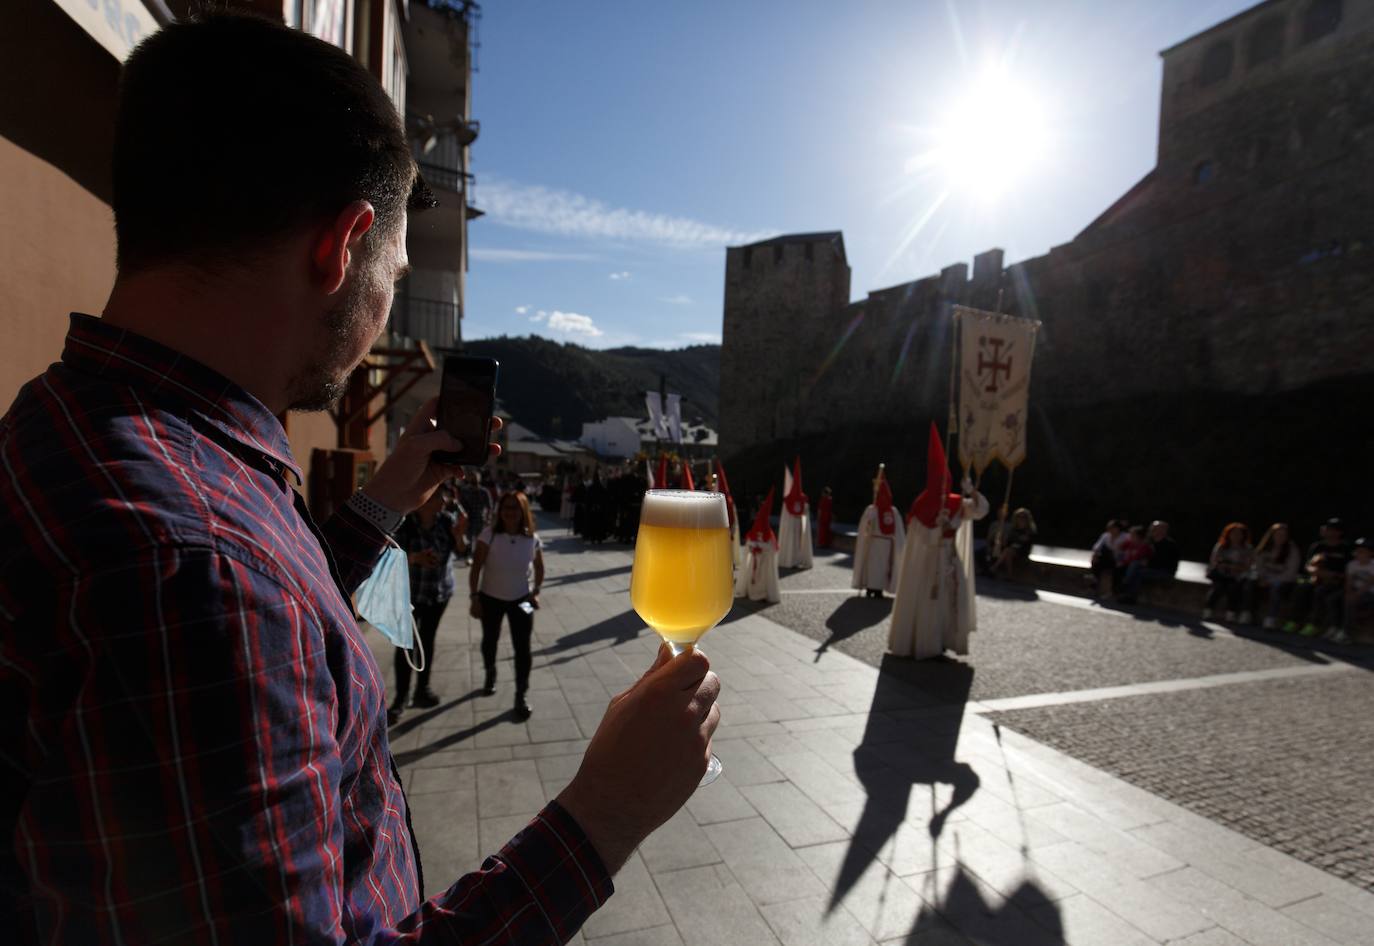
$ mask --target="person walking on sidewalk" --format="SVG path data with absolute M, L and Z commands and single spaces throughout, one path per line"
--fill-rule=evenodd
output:
M 434 492 L 420 508 L 405 518 L 394 538 L 406 553 L 409 566 L 411 600 L 420 646 L 417 652 L 423 661 L 411 707 L 426 709 L 436 707 L 441 700 L 428 686 L 435 658 L 438 625 L 455 590 L 453 563 L 464 543 L 468 517 L 464 508 L 456 502 L 452 486 L 446 483 Z M 394 699 L 388 713 L 388 723 L 393 726 L 401 717 L 410 694 L 411 672 L 411 653 L 396 647 L 394 657 L 396 687 Z
M 485 672 L 483 691 L 487 696 L 495 693 L 497 649 L 503 617 L 508 622 L 515 657 L 516 688 L 513 713 L 522 721 L 529 718 L 533 711 L 526 697 L 531 667 L 531 640 L 535 610 L 539 607 L 538 596 L 544 577 L 542 543 L 534 528 L 533 516 L 525 493 L 514 491 L 505 494 L 498 502 L 493 522 L 479 536 L 469 577 L 471 596 L 470 614 L 479 620 L 482 628 L 481 649 Z
M 611 701 L 572 781 L 511 839 L 466 876 L 425 879 L 408 803 L 391 754 L 384 680 L 350 600 L 389 548 L 389 535 L 458 469 L 434 458 L 464 445 L 435 426 L 435 399 L 421 406 L 369 481 L 321 524 L 309 512 L 283 421 L 287 411 L 334 407 L 387 325 L 396 283 L 406 272 L 407 211 L 432 206 L 394 104 L 377 79 L 345 50 L 261 17 L 207 13 L 167 24 L 136 47 L 122 67 L 111 157 L 117 276 L 100 318 L 73 313 L 61 358 L 22 388 L 0 422 L 0 911 L 6 943 L 185 943 L 409 946 L 567 942 L 614 891 L 612 878 L 644 839 L 681 809 L 705 774 L 719 717 L 719 682 L 699 650 L 673 657 L 665 644 L 644 676 Z M 454 829 L 477 823 L 471 808 L 452 812 Z

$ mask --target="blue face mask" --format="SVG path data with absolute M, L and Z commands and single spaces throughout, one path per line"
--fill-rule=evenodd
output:
M 414 645 L 414 625 L 410 600 L 410 588 L 409 569 L 405 552 L 395 545 L 389 545 L 370 575 L 357 591 L 356 600 L 358 613 L 398 647 L 408 650 Z

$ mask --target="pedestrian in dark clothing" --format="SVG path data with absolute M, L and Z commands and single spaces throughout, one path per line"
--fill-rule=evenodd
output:
M 396 690 L 388 715 L 388 723 L 393 726 L 401 717 L 410 694 L 412 660 L 416 655 L 423 661 L 411 707 L 432 708 L 440 704 L 439 696 L 430 689 L 429 682 L 436 652 L 437 628 L 455 589 L 453 561 L 464 542 L 468 516 L 454 498 L 454 490 L 446 485 L 435 492 L 420 508 L 405 518 L 394 538 L 406 553 L 409 565 L 411 602 L 419 643 L 410 653 L 397 647 L 394 657 Z

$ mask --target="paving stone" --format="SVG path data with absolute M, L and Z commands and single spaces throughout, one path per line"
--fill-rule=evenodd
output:
M 1027 853 L 1005 843 L 984 829 L 972 823 L 959 823 L 947 827 L 935 842 L 937 846 L 1003 896 L 1014 900 L 1025 891 L 1034 897 L 1053 901 L 1069 897 L 1079 892 L 1079 888 L 1053 871 L 1031 860 Z
M 703 828 L 713 846 L 755 903 L 761 905 L 822 893 L 824 889 L 805 865 L 763 818 L 755 818 L 738 821 L 708 825 Z
M 1184 867 L 1184 863 L 1161 848 L 1144 842 L 1141 838 L 1118 829 L 1069 803 L 1061 803 L 1040 807 L 1026 813 L 1027 820 L 1033 824 L 1046 825 L 1064 837 L 1078 842 L 1089 850 L 1108 858 L 1114 866 L 1138 878 L 1147 877 Z
M 836 823 L 790 782 L 773 782 L 756 785 L 746 785 L 740 789 L 741 793 L 787 844 L 793 847 L 846 839 L 849 833 Z
M 575 775 L 581 764 L 583 757 L 582 753 L 543 757 L 535 760 L 537 772 L 542 780 L 547 780 L 552 778 L 569 777 Z
M 756 816 L 757 812 L 732 783 L 728 775 L 723 775 L 709 785 L 698 788 L 688 801 L 686 807 L 698 824 L 702 825 L 739 820 Z
M 843 907 L 830 905 L 826 897 L 811 897 L 762 907 L 761 911 L 775 934 L 785 946 L 869 946 L 873 941 L 861 924 Z
M 634 853 L 614 878 L 615 893 L 605 905 L 594 913 L 583 926 L 583 935 L 588 940 L 631 931 L 644 930 L 669 924 L 672 921 L 654 882 L 638 855 Z
M 582 732 L 575 718 L 546 718 L 541 715 L 541 708 L 536 707 L 536 715 L 525 724 L 531 742 L 538 743 L 574 740 L 582 737 Z
M 1184 826 L 1171 822 L 1136 829 L 1133 835 L 1186 861 L 1203 872 L 1271 907 L 1282 907 L 1316 895 L 1320 892 L 1319 888 L 1283 871 L 1281 865 L 1267 864 L 1249 856 L 1252 848 L 1243 845 L 1249 841 L 1215 826 Z
M 1060 943 L 1057 906 L 1039 893 L 1039 889 L 1030 883 L 1017 890 L 1015 898 L 1006 898 L 958 864 L 926 873 L 904 878 L 904 882 L 917 892 L 928 910 L 932 910 L 973 942 L 1033 946 L 1053 946 Z M 1029 912 L 1042 907 L 1052 910 L 1037 922 Z M 917 925 L 926 923 L 924 915 Z
M 580 755 L 584 753 L 589 743 L 589 739 L 573 739 L 568 740 L 511 747 L 510 757 L 516 759 L 536 759 L 554 756 L 574 754 Z
M 763 783 L 784 781 L 786 777 L 773 766 L 749 739 L 725 739 L 715 738 L 712 744 L 713 750 L 727 768 L 732 783 L 738 787 Z M 779 738 L 776 734 L 766 738 Z
M 648 929 L 633 931 L 589 940 L 585 942 L 599 946 L 685 946 L 675 926 L 666 925 Z
M 931 916 L 931 912 L 917 892 L 861 848 L 856 860 L 857 871 L 852 878 L 846 873 L 841 886 L 842 872 L 850 851 L 850 843 L 837 842 L 798 849 L 797 854 L 825 885 L 830 894 L 830 900 L 841 905 L 855 917 L 870 935 L 879 940 L 908 936 L 916 929 L 920 918 Z
M 513 761 L 480 764 L 476 767 L 478 814 L 483 818 L 515 814 L 532 814 L 541 809 L 546 801 L 535 762 L 531 760 L 511 760 Z
M 484 858 L 495 853 L 527 826 L 534 816 L 535 812 L 527 814 L 509 815 L 479 819 L 477 825 L 477 833 L 479 850 L 479 858 Z M 428 862 L 428 856 L 426 851 L 426 865 Z
M 815 802 L 823 808 L 831 804 L 863 803 L 867 797 L 861 786 L 842 775 L 810 751 L 776 756 L 769 760 L 774 767 Z
M 1161 941 L 1180 938 L 1211 927 L 1215 923 L 1197 910 L 1143 881 L 1117 870 L 1109 860 L 1090 851 L 1076 842 L 1069 842 L 1031 851 L 1030 855 L 1037 864 L 1042 864 L 1149 936 Z
M 1281 912 L 1337 942 L 1346 943 L 1356 943 L 1364 939 L 1374 939 L 1374 921 L 1369 914 L 1331 896 L 1324 894 L 1283 908 Z
M 418 769 L 413 772 L 407 791 L 408 797 L 432 793 L 446 793 L 453 810 L 472 813 L 476 811 L 476 782 L 474 766 L 467 765 L 439 768 Z
M 1029 911 L 1031 918 L 1051 931 L 1056 931 L 1069 946 L 1157 946 L 1158 941 L 1149 937 L 1088 896 L 1077 894 L 1050 904 L 1044 904 Z
M 445 794 L 421 794 L 409 799 L 411 823 L 418 840 L 425 871 L 426 889 L 423 895 L 430 897 L 448 888 L 461 876 L 477 868 L 480 862 L 478 825 L 474 807 L 454 808 Z
M 643 842 L 639 849 L 639 853 L 649 871 L 654 874 L 707 865 L 721 862 L 722 858 L 690 813 L 685 808 L 677 813 Z
M 1209 930 L 1181 939 L 1171 942 L 1169 946 L 1251 946 L 1243 940 L 1232 933 L 1220 927 L 1215 927 Z
M 1253 946 L 1333 946 L 1335 941 L 1293 918 L 1244 895 L 1208 873 L 1193 867 L 1152 878 L 1146 882 L 1162 894 L 1181 904 L 1189 904 L 1216 924 L 1235 934 Z
M 768 946 L 779 941 L 731 871 L 722 864 L 662 874 L 656 880 L 673 920 L 685 943 L 718 946 Z

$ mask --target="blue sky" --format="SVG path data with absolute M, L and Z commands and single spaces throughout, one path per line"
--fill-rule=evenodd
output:
M 692 4 L 617 0 L 489 0 L 482 6 L 473 111 L 483 130 L 472 151 L 476 202 L 488 215 L 473 223 L 465 338 L 536 333 L 592 346 L 679 346 L 720 338 L 725 247 L 776 233 L 843 229 L 853 275 L 852 296 L 925 276 L 996 245 L 1017 261 L 1067 241 L 1154 165 L 1161 50 L 1253 4 L 1237 0 L 980 0 L 844 0 L 698 0 Z

